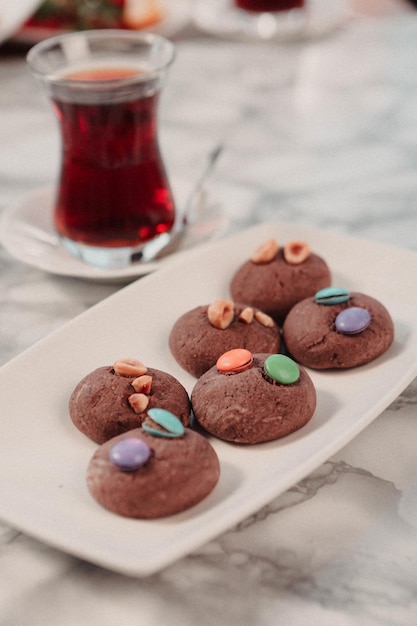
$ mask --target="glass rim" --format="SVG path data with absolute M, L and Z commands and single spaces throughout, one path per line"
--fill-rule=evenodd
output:
M 175 45 L 167 38 L 152 32 L 138 31 L 132 31 L 121 29 L 93 29 L 63 33 L 48 38 L 34 45 L 26 55 L 26 60 L 33 74 L 42 80 L 62 84 L 71 83 L 73 87 L 89 88 L 93 85 L 98 86 L 109 87 L 113 84 L 129 84 L 139 81 L 147 81 L 151 77 L 167 69 L 175 59 Z M 82 37 L 91 41 L 119 39 L 129 42 L 151 46 L 158 43 L 163 44 L 169 53 L 160 63 L 156 63 L 145 72 L 138 72 L 131 75 L 114 78 L 77 79 L 69 78 L 58 71 L 47 71 L 40 68 L 36 60 L 41 54 L 65 41 Z M 90 60 L 95 60 L 93 55 Z

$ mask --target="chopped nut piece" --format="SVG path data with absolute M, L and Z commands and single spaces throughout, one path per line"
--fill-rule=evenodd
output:
M 139 393 L 149 394 L 151 390 L 152 382 L 152 377 L 149 375 L 143 375 L 134 379 L 131 384 L 135 391 Z
M 129 403 L 133 409 L 136 414 L 140 414 L 147 409 L 149 402 L 149 397 L 142 393 L 136 393 L 131 395 L 130 395 L 128 399 Z
M 262 325 L 266 327 L 274 327 L 275 323 L 273 319 L 268 315 L 258 310 L 255 314 L 255 319 Z
M 275 239 L 269 239 L 258 247 L 253 253 L 251 257 L 251 262 L 258 264 L 267 263 L 273 260 L 278 253 L 279 247 Z
M 254 311 L 251 307 L 247 307 L 240 313 L 239 318 L 239 320 L 248 324 L 251 324 L 253 320 L 254 316 Z
M 113 368 L 116 374 L 120 376 L 129 377 L 137 377 L 147 373 L 147 368 L 140 360 L 129 358 L 117 360 L 113 365 Z
M 284 257 L 287 262 L 291 264 L 299 264 L 306 260 L 310 254 L 310 249 L 307 243 L 303 241 L 292 241 L 284 246 Z
M 232 322 L 234 318 L 234 305 L 232 301 L 228 300 L 218 300 L 210 304 L 207 311 L 208 319 L 211 324 L 215 327 L 223 330 L 229 327 Z

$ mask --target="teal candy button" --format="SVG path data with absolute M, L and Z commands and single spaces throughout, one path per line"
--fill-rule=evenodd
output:
M 275 354 L 267 357 L 264 363 L 264 370 L 269 377 L 278 382 L 285 385 L 291 384 L 297 381 L 300 376 L 300 370 L 296 362 L 285 355 L 279 354 Z
M 314 297 L 317 304 L 328 306 L 342 303 L 348 301 L 350 297 L 349 291 L 343 288 L 335 287 L 329 287 L 320 290 L 316 293 Z
M 142 428 L 149 434 L 160 437 L 171 438 L 179 437 L 183 435 L 186 430 L 180 420 L 172 413 L 164 409 L 158 408 L 151 408 L 147 413 L 150 418 L 157 424 L 163 428 L 164 430 L 155 429 L 145 423 L 142 424 Z

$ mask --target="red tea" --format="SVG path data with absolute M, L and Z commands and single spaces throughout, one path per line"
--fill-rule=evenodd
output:
M 53 98 L 55 111 L 59 120 L 63 145 L 61 175 L 55 211 L 56 227 L 61 235 L 73 241 L 95 246 L 122 247 L 135 247 L 172 228 L 174 220 L 174 204 L 158 144 L 156 113 L 158 93 L 145 96 L 138 93 L 123 101 L 90 103 L 69 101 Z M 138 73 L 128 69 L 99 68 L 94 70 L 78 72 L 65 76 L 73 80 L 104 81 L 127 77 Z
M 239 8 L 247 11 L 256 12 L 274 12 L 285 11 L 297 8 L 301 8 L 305 5 L 305 0 L 235 0 L 235 5 Z

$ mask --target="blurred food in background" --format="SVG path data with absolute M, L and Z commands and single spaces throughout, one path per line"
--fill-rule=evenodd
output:
M 50 36 L 58 32 L 104 28 L 124 28 L 137 30 L 151 28 L 163 20 L 166 15 L 162 0 L 44 0 L 33 15 L 25 21 L 19 34 L 35 40 Z

